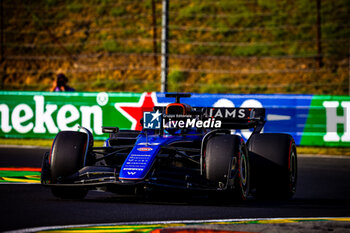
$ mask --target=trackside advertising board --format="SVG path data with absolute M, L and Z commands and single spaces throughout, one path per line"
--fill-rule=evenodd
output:
M 0 137 L 5 138 L 54 138 L 59 131 L 66 130 L 77 130 L 78 126 L 86 127 L 93 132 L 95 139 L 106 139 L 108 135 L 102 133 L 101 126 L 117 126 L 121 129 L 131 129 L 142 130 L 140 120 L 143 116 L 143 112 L 151 112 L 154 106 L 164 106 L 175 101 L 175 98 L 166 98 L 163 93 L 104 93 L 86 92 L 82 93 L 76 92 L 69 93 L 0 91 Z M 181 102 L 186 103 L 194 107 L 264 107 L 266 111 L 266 122 L 263 132 L 278 132 L 291 134 L 294 138 L 297 145 L 316 146 L 350 147 L 350 96 L 290 95 L 273 94 L 255 95 L 219 94 L 201 94 L 193 93 L 191 98 L 182 98 Z M 236 133 L 241 134 L 246 140 L 251 135 L 251 130 L 237 130 Z

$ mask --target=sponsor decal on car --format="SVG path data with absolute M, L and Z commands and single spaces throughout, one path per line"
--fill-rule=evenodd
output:
M 242 109 L 230 108 L 221 109 L 219 108 L 209 108 L 202 114 L 207 117 L 220 118 L 230 118 L 234 119 L 237 118 L 241 119 L 246 118 L 249 116 L 250 112 L 243 108 Z
M 149 146 L 156 146 L 162 144 L 160 143 L 156 143 L 144 142 L 140 142 L 142 143 L 138 143 L 138 145 Z
M 152 151 L 153 149 L 149 147 L 141 147 L 136 149 L 139 151 L 144 151 L 142 152 L 147 151 Z

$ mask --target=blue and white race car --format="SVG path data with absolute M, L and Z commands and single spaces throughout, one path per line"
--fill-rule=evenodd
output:
M 181 97 L 190 97 L 190 94 L 165 94 L 170 98 L 176 97 L 175 103 L 169 104 L 165 107 L 154 107 L 154 112 L 144 112 L 142 131 L 128 130 L 121 130 L 117 127 L 103 127 L 103 132 L 110 134 L 103 147 L 93 147 L 93 134 L 88 130 L 82 127 L 80 132 L 72 131 L 63 131 L 58 133 L 54 141 L 50 152 L 45 154 L 42 165 L 41 183 L 52 190 L 53 195 L 59 198 L 72 199 L 84 198 L 89 190 L 97 189 L 124 194 L 144 194 L 150 190 L 155 191 L 164 189 L 168 190 L 197 191 L 203 193 L 224 193 L 236 200 L 246 200 L 250 195 L 260 198 L 270 198 L 287 199 L 292 197 L 296 191 L 297 173 L 297 157 L 296 146 L 291 135 L 280 133 L 261 133 L 265 122 L 265 108 L 232 108 L 192 107 L 179 101 Z M 232 133 L 234 129 L 253 129 L 250 138 L 246 141 L 239 135 Z

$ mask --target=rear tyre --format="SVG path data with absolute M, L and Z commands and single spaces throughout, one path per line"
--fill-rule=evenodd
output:
M 79 171 L 84 165 L 85 159 L 86 159 L 87 149 L 89 146 L 88 135 L 85 133 L 69 131 L 63 131 L 58 133 L 54 141 L 49 159 L 51 178 L 51 183 L 63 183 L 65 179 L 70 176 Z M 84 188 L 68 187 L 52 187 L 51 190 L 54 196 L 65 199 L 80 199 L 85 197 L 88 191 L 88 190 Z
M 281 199 L 285 200 L 293 197 L 296 191 L 297 177 L 297 154 L 296 147 L 293 137 L 287 134 L 279 134 L 268 133 L 264 134 L 252 135 L 248 147 L 250 155 L 253 174 L 252 175 L 252 179 L 253 185 L 256 189 L 254 194 L 257 198 L 266 199 Z
M 208 139 L 205 149 L 204 158 L 204 168 L 206 179 L 214 183 L 219 187 L 224 187 L 231 188 L 227 186 L 234 187 L 234 199 L 245 200 L 249 194 L 250 190 L 250 171 L 249 160 L 246 146 L 242 138 L 236 135 L 217 135 Z M 228 182 L 234 178 L 235 175 L 234 184 Z

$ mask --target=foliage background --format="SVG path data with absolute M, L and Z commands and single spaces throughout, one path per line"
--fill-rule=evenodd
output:
M 274 0 L 270 1 L 256 0 L 176 0 L 169 0 L 169 91 L 225 93 L 285 93 L 349 95 L 349 78 L 350 30 L 349 26 L 350 2 L 346 0 L 320 0 L 322 61 L 323 65 L 319 65 L 320 56 L 317 47 L 317 0 Z M 161 0 L 155 0 L 156 31 L 154 48 L 154 28 L 152 24 L 152 0 L 35 0 L 2 0 L 3 8 L 3 42 L 1 46 L 3 52 L 0 66 L 2 90 L 49 90 L 57 72 L 64 72 L 70 79 L 69 84 L 79 91 L 160 91 Z

